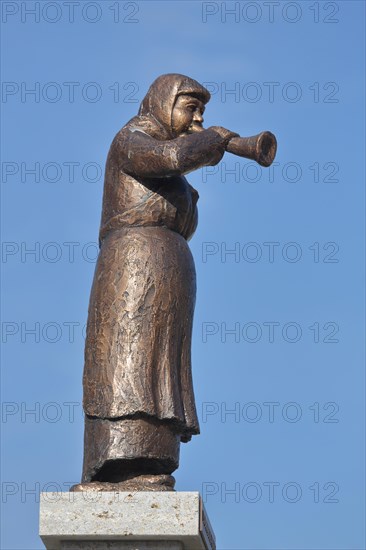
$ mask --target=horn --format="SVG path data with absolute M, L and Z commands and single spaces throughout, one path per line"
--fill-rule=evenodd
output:
M 248 137 L 235 137 L 230 140 L 226 148 L 227 151 L 236 155 L 239 156 L 254 160 L 262 166 L 267 167 L 271 165 L 275 157 L 277 149 L 277 141 L 275 135 L 268 131 L 266 131 L 254 136 Z

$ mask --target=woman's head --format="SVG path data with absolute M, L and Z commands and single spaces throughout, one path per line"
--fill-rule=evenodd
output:
M 153 82 L 148 91 L 140 106 L 139 115 L 154 118 L 159 124 L 163 126 L 167 134 L 168 139 L 170 139 L 191 131 L 198 129 L 203 120 L 202 116 L 205 104 L 210 100 L 210 94 L 207 89 L 194 80 L 184 75 L 178 74 L 166 74 L 160 76 Z

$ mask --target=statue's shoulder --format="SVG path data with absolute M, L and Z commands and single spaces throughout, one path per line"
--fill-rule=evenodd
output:
M 140 117 L 136 116 L 131 119 L 116 133 L 112 142 L 112 143 L 128 134 L 134 126 L 139 127 L 140 125 Z
M 125 145 L 127 138 L 130 143 L 130 141 L 142 134 L 154 138 L 156 133 L 156 129 L 152 123 L 151 119 L 149 117 L 141 116 L 135 116 L 126 123 L 117 133 L 114 138 L 112 142 L 111 147 L 118 145 Z M 135 135 L 136 131 L 139 133 Z
M 114 156 L 115 154 L 120 155 L 121 151 L 125 149 L 131 133 L 131 127 L 139 123 L 138 118 L 140 117 L 134 117 L 123 126 L 115 135 L 110 145 L 108 157 L 110 158 Z

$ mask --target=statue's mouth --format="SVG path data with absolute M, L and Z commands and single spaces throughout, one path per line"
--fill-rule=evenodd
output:
M 197 123 L 192 123 L 194 124 L 191 124 L 188 130 L 188 133 L 191 133 L 203 131 L 203 128 L 201 124 Z

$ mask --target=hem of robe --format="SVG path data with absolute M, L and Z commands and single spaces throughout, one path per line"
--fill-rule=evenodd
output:
M 123 419 L 105 419 L 85 416 L 84 446 L 84 458 L 82 482 L 100 481 L 117 482 L 122 481 L 132 474 L 138 475 L 151 474 L 170 474 L 179 467 L 179 456 L 180 442 L 182 435 L 174 424 L 157 420 L 153 418 Z

